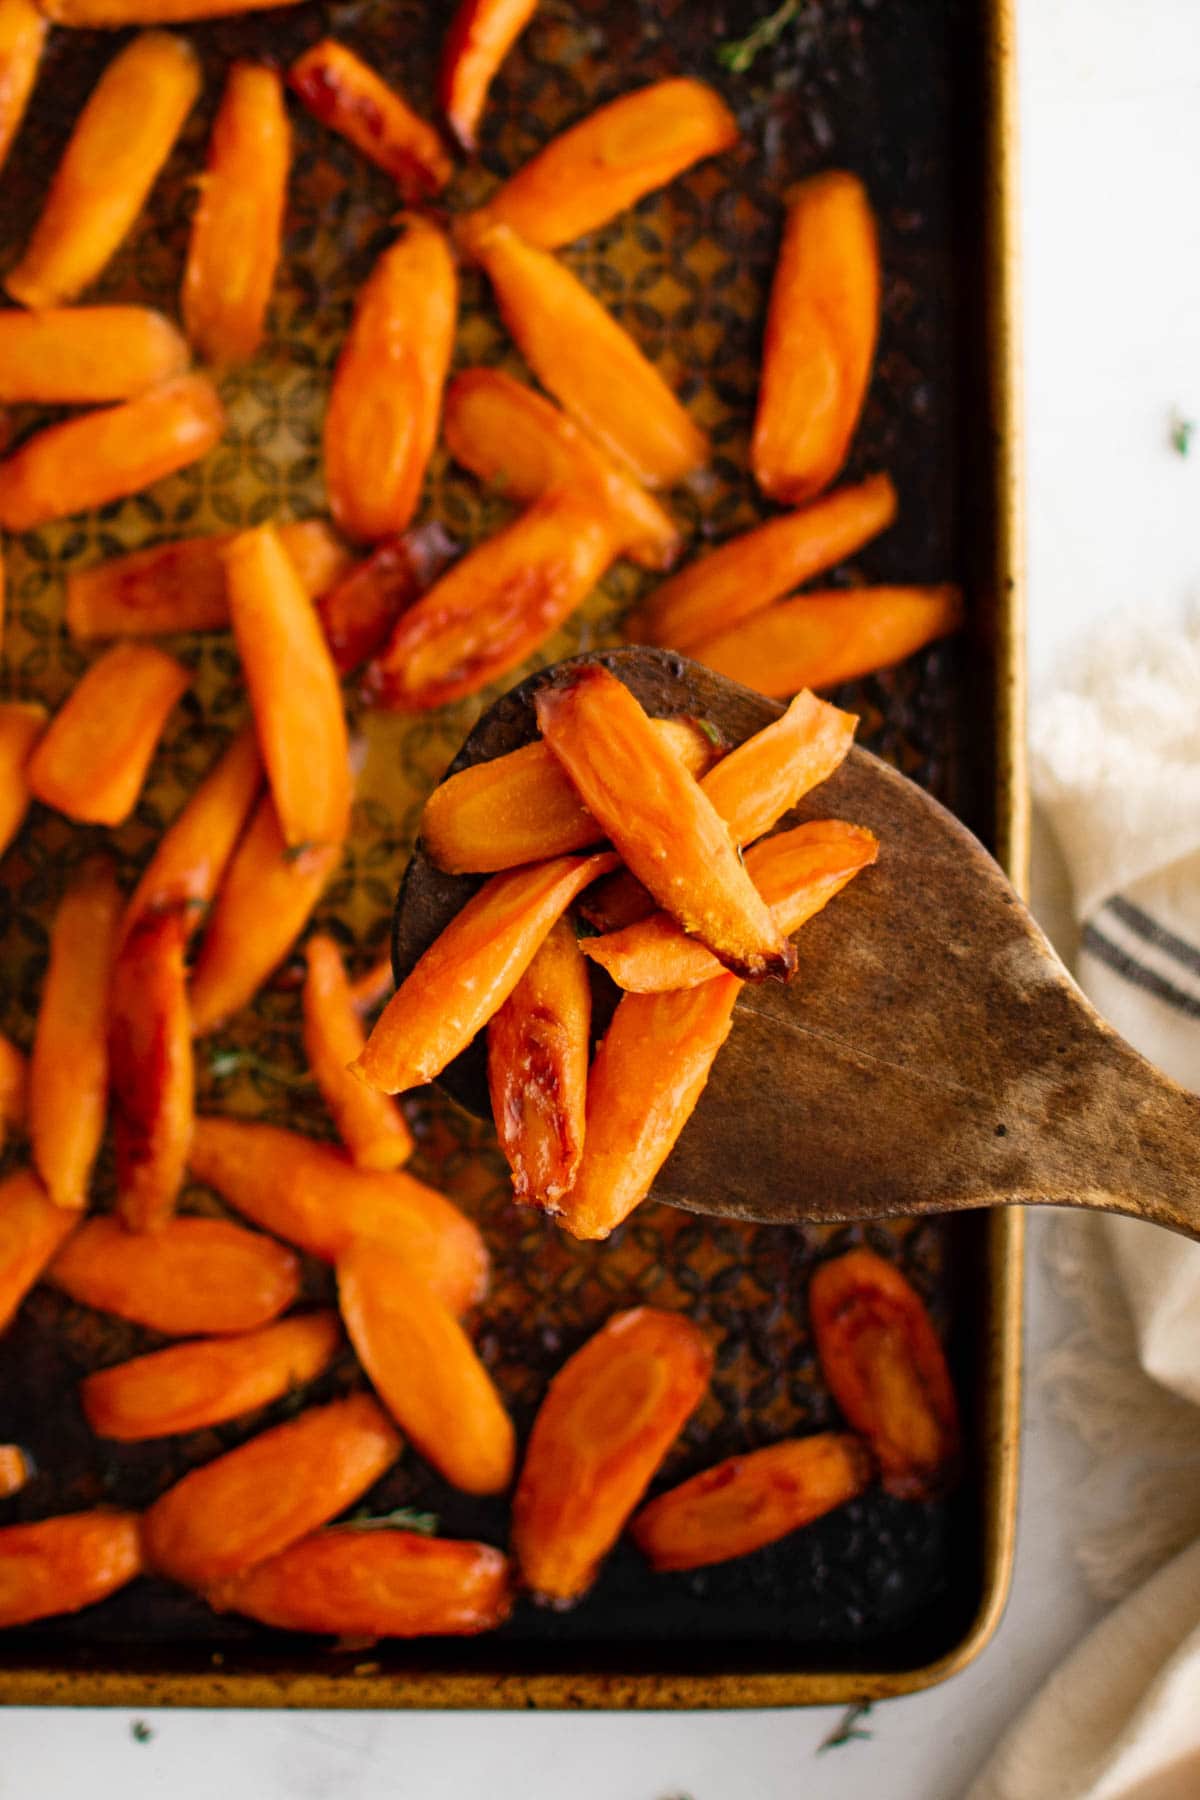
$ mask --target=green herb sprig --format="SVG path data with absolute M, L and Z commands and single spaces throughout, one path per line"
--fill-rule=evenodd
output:
M 748 72 L 761 52 L 775 43 L 787 27 L 800 13 L 804 0 L 783 0 L 777 9 L 762 20 L 743 38 L 730 41 L 718 47 L 716 54 L 718 62 L 731 73 L 742 74 Z

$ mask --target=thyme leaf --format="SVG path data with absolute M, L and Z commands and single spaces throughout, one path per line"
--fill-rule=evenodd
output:
M 718 62 L 731 73 L 743 74 L 749 71 L 760 53 L 778 40 L 790 22 L 798 16 L 801 10 L 802 0 L 783 0 L 778 8 L 763 19 L 741 39 L 732 40 L 718 47 L 716 54 Z
M 1176 454 L 1183 458 L 1188 457 L 1197 428 L 1196 421 L 1187 418 L 1177 411 L 1172 416 L 1170 435 L 1170 443 Z
M 138 1719 L 131 1722 L 130 1731 L 132 1739 L 139 1744 L 150 1743 L 155 1735 L 152 1729 L 144 1720 Z
M 315 1085 L 311 1075 L 295 1073 L 268 1061 L 250 1049 L 226 1049 L 213 1051 L 208 1058 L 208 1072 L 214 1080 L 222 1081 L 242 1070 L 250 1071 L 284 1086 L 301 1089 L 310 1089 Z
M 384 1515 L 357 1514 L 348 1521 L 350 1528 L 361 1531 L 391 1529 L 408 1531 L 426 1536 L 436 1535 L 440 1524 L 438 1515 L 408 1507 L 400 1507 Z
M 872 1702 L 861 1702 L 848 1707 L 842 1717 L 818 1747 L 817 1754 L 822 1754 L 826 1751 L 859 1740 L 871 1740 L 872 1731 L 862 1728 L 860 1722 L 872 1712 Z

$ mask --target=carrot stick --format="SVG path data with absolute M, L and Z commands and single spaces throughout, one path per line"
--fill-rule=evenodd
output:
M 114 965 L 110 995 L 109 1047 L 117 1182 L 117 1209 L 125 1224 L 133 1231 L 157 1230 L 171 1217 L 184 1175 L 193 1122 L 194 1090 L 191 1020 L 188 1006 L 185 955 L 189 924 L 181 908 L 143 913 L 128 932 Z
M 168 714 L 190 684 L 190 674 L 181 664 L 153 646 L 121 642 L 104 653 L 85 673 L 38 743 L 28 763 L 29 785 L 35 797 L 74 819 L 109 825 L 121 824 L 133 810 Z
M 50 955 L 42 991 L 29 1070 L 28 1123 L 33 1161 L 54 1203 L 76 1211 L 85 1205 L 90 1174 L 104 1129 L 108 1079 L 108 993 L 119 928 L 121 897 L 109 861 L 98 857 L 85 865 L 63 895 L 51 932 Z
M 182 373 L 188 367 L 188 346 L 173 324 L 162 314 L 136 305 L 50 308 L 33 313 L 12 309 L 0 313 L 0 404 L 87 404 L 126 399 Z
M 365 1036 L 336 943 L 327 935 L 318 932 L 307 943 L 307 973 L 303 993 L 304 1042 L 307 1059 L 342 1140 L 355 1164 L 365 1169 L 394 1170 L 407 1161 L 415 1145 L 398 1103 L 372 1089 L 349 1072 L 349 1064 L 363 1052 Z
M 154 1234 L 129 1232 L 113 1215 L 87 1219 L 66 1242 L 46 1271 L 46 1280 L 78 1302 L 168 1335 L 229 1334 L 250 1331 L 274 1319 L 296 1299 L 301 1281 L 296 1254 L 268 1238 L 216 1218 L 185 1216 L 172 1217 Z
M 350 141 L 359 152 L 393 178 L 406 201 L 419 203 L 439 193 L 450 179 L 454 167 L 436 130 L 413 112 L 404 99 L 343 43 L 327 38 L 310 47 L 289 69 L 288 84 L 308 109 L 321 122 Z
M 0 0 L 0 168 L 4 164 L 23 119 L 39 70 L 47 28 L 47 17 L 31 0 Z
M 108 65 L 79 116 L 51 184 L 49 196 L 23 257 L 4 279 L 9 294 L 23 305 L 38 309 L 71 300 L 97 278 L 138 217 L 156 178 L 201 88 L 198 56 L 186 40 L 153 30 L 133 38 Z
M 258 1122 L 203 1116 L 196 1120 L 189 1160 L 192 1174 L 215 1189 L 229 1205 L 256 1224 L 326 1262 L 336 1261 L 354 1239 L 373 1240 L 403 1256 L 408 1265 L 456 1314 L 481 1300 L 488 1284 L 488 1255 L 479 1229 L 449 1199 L 403 1171 L 366 1171 L 358 1168 L 336 1147 Z
M 502 1492 L 511 1482 L 515 1455 L 515 1430 L 488 1373 L 455 1316 L 397 1253 L 365 1238 L 354 1240 L 337 1263 L 339 1304 L 348 1335 L 373 1387 L 416 1449 L 451 1483 L 473 1495 Z
M 98 1509 L 0 1528 L 0 1629 L 60 1614 L 74 1613 L 107 1597 L 136 1577 L 143 1569 L 138 1517 L 133 1513 Z
M 341 1338 L 337 1315 L 329 1310 L 298 1316 L 240 1335 L 181 1343 L 95 1372 L 80 1382 L 79 1395 L 90 1428 L 99 1436 L 129 1443 L 188 1432 L 230 1420 L 274 1401 L 315 1379 L 332 1361 Z
M 513 1503 L 512 1549 L 527 1587 L 540 1599 L 559 1607 L 573 1603 L 586 1591 L 663 1458 L 708 1388 L 713 1354 L 699 1330 L 684 1316 L 644 1306 L 614 1315 L 554 1376 L 534 1422 Z
M 31 1460 L 20 1446 L 12 1444 L 0 1445 L 0 1498 L 9 1498 L 22 1490 L 28 1483 L 34 1471 Z
M 90 510 L 137 493 L 205 456 L 221 437 L 225 421 L 217 391 L 206 376 L 182 375 L 124 402 L 52 425 L 32 435 L 0 465 L 0 527 L 16 533 Z
M 185 23 L 193 20 L 227 16 L 297 4 L 297 0 L 43 0 L 46 13 L 56 24 L 87 29 L 104 28 L 118 29 L 134 24 Z
M 189 1473 L 161 1496 L 143 1517 L 143 1540 L 148 1562 L 160 1573 L 199 1590 L 238 1574 L 279 1553 L 354 1502 L 387 1470 L 400 1453 L 401 1443 L 381 1408 L 367 1394 L 357 1393 L 308 1411 L 249 1440 L 234 1450 Z
M 22 1301 L 78 1222 L 76 1213 L 54 1204 L 36 1176 L 29 1170 L 19 1170 L 0 1180 L 0 1332 L 8 1329 Z
M 45 728 L 48 715 L 45 707 L 38 702 L 0 702 L 0 856 L 6 849 L 21 827 L 31 796 L 28 775 L 28 765 L 33 749 Z
M 404 536 L 384 540 L 367 558 L 353 564 L 318 601 L 317 612 L 338 673 L 349 674 L 382 650 L 402 613 L 420 597 L 424 587 Z
M 616 857 L 600 852 L 584 858 L 560 858 L 493 877 L 478 891 L 425 953 L 395 993 L 372 1030 L 361 1056 L 353 1066 L 370 1086 L 392 1094 L 434 1079 L 472 1040 L 514 990 L 553 924 L 589 882 L 616 865 Z
M 536 11 L 537 0 L 460 0 L 445 40 L 438 80 L 438 99 L 453 133 L 464 150 L 474 150 L 478 125 L 492 80 L 515 42 Z
M 511 1169 L 515 1199 L 550 1209 L 572 1186 L 583 1152 L 588 1065 L 591 999 L 587 968 L 570 921 L 559 918 L 515 989 L 488 1025 L 488 1081 L 497 1136 Z
M 395 983 L 390 951 L 370 965 L 351 982 L 351 993 L 355 1005 L 361 1013 L 373 1011 L 394 992 Z
M 8 1127 L 23 1124 L 25 1119 L 28 1071 L 26 1058 L 8 1038 L 0 1034 L 0 1148 L 3 1147 Z
M 210 139 L 206 172 L 201 181 L 199 206 L 194 216 L 182 288 L 181 309 L 188 337 L 205 361 L 223 367 L 247 361 L 259 346 L 280 252 L 291 144 L 281 78 L 275 69 L 247 62 L 232 64 Z

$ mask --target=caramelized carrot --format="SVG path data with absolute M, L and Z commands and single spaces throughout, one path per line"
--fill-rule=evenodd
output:
M 653 731 L 650 720 L 631 691 L 599 663 L 574 667 L 566 678 L 537 692 L 536 715 L 543 735 L 583 800 L 620 852 L 623 861 L 668 912 L 712 950 L 724 966 L 749 979 L 787 975 L 795 967 L 795 953 L 746 874 L 729 831 L 703 790 Z
M 365 969 L 351 984 L 351 993 L 355 1005 L 361 1013 L 373 1011 L 391 995 L 395 987 L 394 973 L 391 956 L 390 951 Z
M 54 1203 L 76 1211 L 85 1205 L 90 1173 L 103 1133 L 108 1088 L 108 993 L 119 928 L 121 896 L 108 860 L 97 858 L 84 865 L 63 894 L 51 932 L 49 962 L 44 979 L 29 1070 L 28 1123 L 33 1161 Z
M 108 825 L 121 824 L 133 810 L 168 714 L 190 684 L 190 674 L 182 665 L 154 646 L 121 642 L 104 653 L 85 673 L 38 743 L 27 765 L 30 789 L 36 798 L 77 820 Z
M 117 1209 L 126 1226 L 135 1231 L 156 1230 L 171 1217 L 184 1175 L 193 1122 L 194 1092 L 191 1021 L 188 1005 L 185 954 L 189 926 L 182 910 L 143 912 L 128 932 L 114 966 L 110 993 L 109 1048 L 117 1186 Z
M 60 25 L 82 28 L 122 28 L 132 24 L 177 23 L 271 9 L 296 4 L 298 0 L 44 0 L 44 9 L 48 17 Z
M 633 1520 L 631 1536 L 656 1570 L 674 1572 L 731 1560 L 778 1540 L 863 1493 L 872 1475 L 872 1458 L 860 1440 L 850 1435 L 827 1432 L 781 1442 L 745 1455 L 731 1457 L 652 1500 Z
M 186 343 L 172 323 L 161 313 L 136 305 L 49 308 L 38 313 L 12 309 L 0 313 L 0 404 L 84 404 L 118 400 L 134 396 L 186 370 L 189 361 Z
M 300 1284 L 299 1263 L 293 1252 L 267 1238 L 220 1219 L 186 1216 L 171 1218 L 154 1234 L 130 1233 L 114 1216 L 88 1218 L 66 1242 L 46 1271 L 46 1280 L 78 1302 L 170 1336 L 247 1332 L 276 1318 L 296 1299 Z
M 47 30 L 47 15 L 31 0 L 0 0 L 0 167 L 2 167 L 22 122 L 38 74 Z
M 488 1025 L 488 1081 L 497 1136 L 511 1169 L 514 1195 L 519 1200 L 550 1208 L 571 1188 L 583 1153 L 591 1007 L 587 968 L 570 921 L 559 918 L 515 989 Z
M 304 1045 L 307 1059 L 342 1140 L 354 1162 L 364 1169 L 393 1170 L 407 1161 L 415 1145 L 398 1103 L 369 1087 L 349 1072 L 349 1064 L 361 1054 L 366 1040 L 337 945 L 331 937 L 319 932 L 307 943 L 307 973 L 303 993 Z
M 0 1448 L 0 1498 L 9 1498 L 22 1490 L 27 1484 L 33 1471 L 31 1460 L 20 1446 L 12 1444 L 2 1444 Z
M 290 1318 L 241 1335 L 182 1343 L 92 1373 L 79 1384 L 82 1408 L 92 1430 L 100 1436 L 128 1443 L 191 1431 L 226 1421 L 268 1404 L 315 1379 L 331 1362 L 341 1341 L 337 1315 L 328 1310 Z
M 427 464 L 437 436 L 443 385 L 452 348 L 457 312 L 457 278 L 447 239 L 435 225 L 413 213 L 402 217 L 399 237 L 380 257 L 357 299 L 353 321 L 337 362 L 324 425 L 323 452 L 330 508 L 339 526 L 353 539 L 376 540 L 404 530 L 416 508 Z
M 373 1387 L 419 1453 L 454 1485 L 472 1494 L 496 1494 L 510 1485 L 515 1455 L 514 1429 L 487 1371 L 453 1313 L 410 1268 L 402 1254 L 367 1239 L 355 1239 L 337 1263 L 339 1305 L 348 1335 Z
M 318 619 L 275 530 L 269 525 L 238 534 L 224 552 L 232 623 L 257 728 L 259 743 L 283 837 L 290 849 L 342 844 L 347 832 L 352 790 L 347 729 L 336 669 Z
M 526 1586 L 540 1599 L 557 1606 L 570 1605 L 585 1592 L 678 1433 L 705 1393 L 711 1373 L 712 1353 L 698 1329 L 684 1316 L 644 1306 L 614 1315 L 554 1376 L 534 1422 L 513 1503 L 512 1549 Z
M 406 200 L 420 203 L 443 190 L 454 169 L 436 130 L 413 112 L 403 98 L 343 43 L 327 38 L 310 47 L 292 66 L 287 77 L 290 87 L 318 120 L 350 141 L 361 154 L 393 178 Z
M 403 1171 L 366 1171 L 358 1168 L 337 1148 L 260 1122 L 203 1116 L 196 1121 L 189 1161 L 193 1175 L 214 1188 L 228 1204 L 256 1224 L 326 1262 L 336 1261 L 354 1239 L 372 1240 L 402 1255 L 411 1270 L 457 1314 L 483 1298 L 488 1278 L 488 1255 L 479 1229 L 450 1200 Z
M 928 587 L 872 587 L 801 594 L 767 609 L 737 628 L 690 645 L 690 655 L 713 670 L 770 696 L 783 696 L 803 687 L 829 687 L 890 667 L 961 627 L 964 616 L 960 589 L 947 585 Z
M 834 171 L 811 178 L 792 189 L 769 305 L 757 413 L 751 447 L 752 468 L 762 492 L 779 502 L 796 505 L 812 498 L 834 479 L 844 463 L 866 394 L 879 326 L 880 276 L 876 227 L 866 192 L 856 176 Z
M 880 1467 L 883 1486 L 900 1499 L 927 1499 L 942 1491 L 953 1476 L 959 1453 L 958 1411 L 944 1353 L 923 1302 L 898 1268 L 867 1249 L 856 1249 L 820 1265 L 809 1286 L 810 1319 L 824 1376 L 849 1423 L 867 1439 Z
M 492 877 L 471 899 L 418 962 L 386 1006 L 354 1067 L 370 1086 L 394 1094 L 435 1078 L 471 1041 L 514 990 L 553 924 L 589 882 L 616 865 L 616 857 L 600 853 L 582 858 L 564 857 Z
M 22 824 L 31 797 L 28 775 L 28 765 L 33 749 L 44 730 L 48 717 L 46 709 L 39 702 L 0 702 L 0 856 L 6 850 Z
M 218 393 L 206 376 L 182 375 L 120 404 L 71 418 L 35 433 L 0 465 L 0 527 L 15 533 L 96 508 L 144 490 L 170 474 L 202 458 L 215 446 L 225 426 Z
M 511 1609 L 507 1560 L 500 1551 L 481 1543 L 428 1537 L 412 1532 L 384 1529 L 365 1531 L 351 1524 L 317 1532 L 244 1574 L 209 1588 L 206 1598 L 217 1610 L 239 1612 L 264 1624 L 289 1630 L 350 1636 L 409 1638 L 421 1636 L 472 1635 L 500 1626 Z
M 78 118 L 52 182 L 48 198 L 23 257 L 4 280 L 11 297 L 34 309 L 72 300 L 99 275 L 140 214 L 145 201 L 201 88 L 198 56 L 187 41 L 156 30 L 139 34 L 109 63 Z
M 630 626 L 629 635 L 637 640 L 686 650 L 719 631 L 730 630 L 749 615 L 758 613 L 791 590 L 854 553 L 894 521 L 898 502 L 890 477 L 881 474 L 840 489 L 802 509 L 772 519 L 702 555 L 655 590 Z
M 383 649 L 401 614 L 419 598 L 424 589 L 404 536 L 385 540 L 370 556 L 352 565 L 335 585 L 322 595 L 317 606 L 321 627 L 339 673 L 348 675 Z
M 99 1509 L 0 1528 L 0 1629 L 60 1614 L 73 1613 L 102 1600 L 132 1580 L 142 1571 L 142 1557 L 137 1514 Z
M 401 1443 L 382 1409 L 369 1395 L 358 1393 L 312 1409 L 251 1439 L 226 1455 L 190 1472 L 161 1496 L 143 1517 L 143 1540 L 148 1561 L 161 1574 L 198 1589 L 238 1574 L 279 1553 L 354 1502 L 387 1470 L 400 1453 Z
M 478 125 L 494 75 L 536 10 L 537 0 L 460 0 L 444 44 L 438 83 L 438 98 L 454 136 L 465 150 L 474 150 Z
M 238 61 L 231 67 L 210 139 L 206 172 L 201 179 L 199 204 L 193 220 L 181 297 L 181 310 L 188 337 L 202 357 L 211 364 L 227 366 L 248 360 L 259 346 L 280 252 L 291 142 L 281 78 L 274 68 Z
M 78 1222 L 75 1213 L 54 1204 L 36 1176 L 29 1170 L 19 1170 L 0 1180 L 0 1332 L 8 1329 L 22 1301 Z
M 26 1112 L 27 1072 L 27 1060 L 17 1047 L 6 1037 L 0 1034 L 0 1148 L 3 1147 L 8 1127 L 23 1124 Z
M 574 275 L 550 253 L 523 242 L 510 228 L 485 222 L 463 227 L 463 242 L 490 277 L 505 324 L 536 376 L 586 430 L 649 487 L 673 484 L 708 461 L 710 447 L 706 437 L 626 331 Z

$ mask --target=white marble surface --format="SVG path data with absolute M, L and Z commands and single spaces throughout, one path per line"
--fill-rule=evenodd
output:
M 1184 462 L 1167 442 L 1172 408 L 1200 418 L 1200 206 L 1196 201 L 1200 107 L 1200 0 L 1025 0 L 1021 8 L 1031 569 L 1030 654 L 1036 686 L 1063 647 L 1100 614 L 1122 607 L 1180 609 L 1200 588 L 1200 442 Z M 0 1800 L 59 1800 L 83 1790 L 94 1800 L 213 1800 L 475 1800 L 663 1800 L 681 1794 L 709 1800 L 957 1800 L 1001 1728 L 1093 1616 L 1071 1562 L 1071 1528 L 1085 1484 L 1084 1456 L 1050 1421 L 1034 1378 L 1029 1385 L 1019 1551 L 1012 1602 L 996 1640 L 972 1668 L 940 1689 L 874 1710 L 870 1740 L 816 1755 L 837 1714 L 825 1712 L 690 1716 L 270 1715 L 145 1714 L 153 1739 L 135 1742 L 129 1713 L 10 1712 L 0 1719 Z M 1030 1240 L 1028 1363 L 1036 1379 L 1039 1347 L 1057 1339 L 1064 1321 L 1040 1269 L 1038 1220 Z

